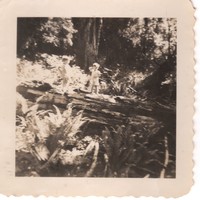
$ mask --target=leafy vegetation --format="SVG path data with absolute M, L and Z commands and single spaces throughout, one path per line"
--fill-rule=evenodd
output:
M 16 176 L 50 176 L 73 177 L 114 177 L 161 178 L 174 178 L 176 165 L 176 115 L 175 111 L 176 99 L 176 20 L 172 18 L 146 18 L 142 19 L 134 18 L 109 19 L 105 18 L 18 18 L 17 83 L 16 130 Z M 90 81 L 89 66 L 94 62 L 100 63 L 100 95 L 88 94 Z M 41 101 L 44 96 L 52 95 L 51 100 Z M 66 60 L 68 60 L 66 72 L 62 69 L 66 64 Z M 63 82 L 67 75 L 67 85 Z
M 50 85 L 54 91 L 59 92 L 63 92 L 64 89 L 62 85 L 62 71 L 61 69 L 64 64 L 63 58 L 64 57 L 55 55 L 42 54 L 37 56 L 41 59 L 36 62 L 34 62 L 28 61 L 24 59 L 18 59 L 17 62 L 17 84 L 20 85 L 27 84 L 30 86 L 36 86 L 36 81 L 38 85 L 39 84 L 46 83 Z M 69 84 L 68 92 L 73 92 L 73 90 L 77 88 L 81 88 L 83 89 L 88 81 L 89 77 L 88 75 L 83 72 L 83 70 L 81 70 L 79 66 L 74 65 L 70 67 L 69 66 L 67 74 L 69 81 L 68 80 Z M 69 56 L 68 56 L 70 60 L 74 58 Z M 73 75 L 76 74 L 76 76 Z
M 73 40 L 73 35 L 76 31 L 73 26 L 71 19 L 61 18 L 18 18 L 18 38 L 17 48 L 18 56 L 22 57 L 23 56 L 30 60 L 36 60 L 35 54 L 40 53 L 45 53 L 59 55 L 65 55 L 68 49 L 73 43 L 72 38 Z
M 18 94 L 18 109 L 16 133 L 16 142 L 17 168 L 16 175 L 21 176 L 25 175 L 32 176 L 35 174 L 38 176 L 81 176 L 136 177 L 160 177 L 164 168 L 168 170 L 165 176 L 168 177 L 174 176 L 169 169 L 174 167 L 174 160 L 173 151 L 169 156 L 167 166 L 164 166 L 164 161 L 166 158 L 166 150 L 169 151 L 169 147 L 165 145 L 167 138 L 171 135 L 167 136 L 160 131 L 165 131 L 165 129 L 160 129 L 163 125 L 151 118 L 140 116 L 137 117 L 126 126 L 105 126 L 103 130 L 98 134 L 91 135 L 87 133 L 87 124 L 91 121 L 84 117 L 82 111 L 73 114 L 72 104 L 68 105 L 67 109 L 62 113 L 55 105 L 53 110 L 38 110 L 37 104 L 29 107 L 26 101 L 22 96 Z M 31 155 L 27 158 L 20 159 L 22 154 Z M 24 161 L 28 165 L 26 170 L 24 170 Z M 36 160 L 37 166 L 33 165 Z

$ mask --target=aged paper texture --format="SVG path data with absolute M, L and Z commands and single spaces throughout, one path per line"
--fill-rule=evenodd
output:
M 41 1 L 23 0 L 1 0 L 0 5 L 0 63 L 1 67 L 0 130 L 1 139 L 0 144 L 0 193 L 5 195 L 86 196 L 151 196 L 178 197 L 188 193 L 193 183 L 192 175 L 193 127 L 192 119 L 193 115 L 194 58 L 193 54 L 194 48 L 194 10 L 189 0 L 115 0 L 111 1 L 101 0 L 62 0 L 58 1 L 48 0 Z

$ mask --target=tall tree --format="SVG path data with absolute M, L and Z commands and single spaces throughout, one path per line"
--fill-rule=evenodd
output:
M 90 65 L 95 61 L 99 62 L 102 64 L 110 65 L 118 63 L 119 61 L 123 62 L 124 58 L 123 58 L 126 54 L 123 49 L 127 50 L 127 41 L 120 33 L 126 26 L 130 18 L 73 18 L 72 20 L 76 29 L 78 30 L 74 39 L 74 45 L 75 53 L 77 56 L 78 64 L 84 64 L 86 71 Z M 130 46 L 130 42 L 129 43 Z
M 73 22 L 75 27 L 78 31 L 75 37 L 74 43 L 75 53 L 77 56 L 77 61 L 79 65 L 84 65 L 84 69 L 87 70 L 88 68 L 93 62 L 98 61 L 99 46 L 100 42 L 101 33 L 103 25 L 103 19 L 101 18 L 73 18 Z

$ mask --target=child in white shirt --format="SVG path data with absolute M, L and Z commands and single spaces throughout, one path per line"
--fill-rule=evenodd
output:
M 62 77 L 62 87 L 63 93 L 67 91 L 69 86 L 69 76 L 68 74 L 71 67 L 69 64 L 70 63 L 70 59 L 68 57 L 64 57 L 63 60 L 63 65 L 59 68 L 61 79 Z
M 99 92 L 99 84 L 100 86 L 99 82 L 99 78 L 101 74 L 102 73 L 98 70 L 100 66 L 98 63 L 94 63 L 92 67 L 89 68 L 90 72 L 91 72 L 90 83 L 91 88 L 91 92 L 92 94 L 94 90 L 94 93 L 98 94 Z

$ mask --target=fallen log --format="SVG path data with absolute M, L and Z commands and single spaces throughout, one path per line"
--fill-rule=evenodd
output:
M 115 97 L 107 95 L 99 94 L 101 95 L 94 95 L 86 93 L 80 93 L 66 94 L 64 95 L 56 93 L 52 90 L 48 91 L 42 91 L 26 86 L 21 85 L 17 87 L 17 91 L 25 98 L 33 102 L 37 102 L 43 109 L 49 109 L 53 104 L 65 110 L 68 103 L 72 103 L 74 109 L 79 110 L 84 110 L 85 115 L 91 118 L 96 120 L 103 121 L 103 123 L 107 123 L 107 121 L 112 122 L 118 123 L 126 121 L 129 118 L 133 118 L 136 114 L 138 115 L 157 118 L 159 120 L 167 120 L 171 118 L 171 117 L 175 118 L 175 111 L 171 110 L 167 107 L 159 106 L 161 105 L 151 102 L 147 102 L 129 98 L 119 96 Z

